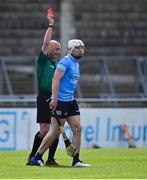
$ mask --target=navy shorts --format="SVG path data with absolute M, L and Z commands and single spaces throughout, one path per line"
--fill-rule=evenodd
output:
M 50 124 L 51 120 L 52 113 L 51 112 L 49 106 L 49 102 L 46 101 L 51 98 L 51 93 L 39 92 L 38 96 L 37 97 L 37 123 L 45 123 Z
M 78 105 L 76 101 L 77 100 L 73 100 L 73 101 L 64 102 L 62 101 L 58 101 L 57 107 L 56 108 L 56 112 L 59 118 L 61 119 L 65 119 L 70 116 L 73 116 L 80 115 L 80 113 Z

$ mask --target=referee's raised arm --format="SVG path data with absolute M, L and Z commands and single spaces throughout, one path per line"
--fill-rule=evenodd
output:
M 52 36 L 52 33 L 54 25 L 54 18 L 53 14 L 49 14 L 51 15 L 47 15 L 48 23 L 48 28 L 45 34 L 42 47 L 42 52 L 45 54 L 47 54 L 49 49 L 49 44 L 51 40 Z

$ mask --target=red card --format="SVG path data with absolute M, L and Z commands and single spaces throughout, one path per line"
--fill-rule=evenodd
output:
M 53 11 L 52 8 L 49 8 L 47 11 L 48 15 L 53 15 Z

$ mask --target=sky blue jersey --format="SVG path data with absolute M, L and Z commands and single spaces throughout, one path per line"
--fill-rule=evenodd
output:
M 74 98 L 74 94 L 80 75 L 79 69 L 79 65 L 78 61 L 77 61 L 73 58 L 71 54 L 69 54 L 63 58 L 59 61 L 57 65 L 57 69 L 61 71 L 64 74 L 60 81 L 60 83 L 58 93 L 58 100 L 63 101 L 72 101 Z

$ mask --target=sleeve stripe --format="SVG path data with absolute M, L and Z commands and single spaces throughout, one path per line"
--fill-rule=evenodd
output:
M 64 73 L 66 71 L 66 67 L 61 64 L 59 64 L 58 63 L 57 68 L 62 70 Z

